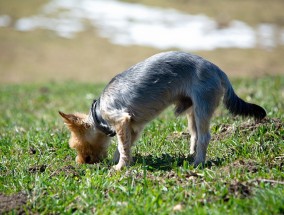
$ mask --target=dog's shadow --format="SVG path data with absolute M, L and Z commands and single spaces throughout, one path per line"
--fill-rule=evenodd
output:
M 160 170 L 167 171 L 171 170 L 177 167 L 192 165 L 193 165 L 194 160 L 194 156 L 177 155 L 163 154 L 159 156 L 148 155 L 144 156 L 140 154 L 136 154 L 133 158 L 134 163 L 143 165 L 143 168 L 146 168 L 147 170 L 154 171 Z M 217 159 L 207 161 L 204 166 L 206 168 L 210 168 L 213 166 L 221 166 L 222 164 L 225 160 L 225 158 L 215 158 Z
M 144 168 L 155 171 L 156 170 L 162 170 L 167 171 L 172 169 L 178 166 L 181 166 L 185 164 L 186 163 L 193 163 L 193 158 L 189 157 L 187 157 L 184 155 L 176 155 L 178 156 L 167 154 L 163 154 L 159 156 L 148 155 L 144 156 L 140 154 L 136 154 L 133 158 L 134 163 L 138 164 L 142 164 Z

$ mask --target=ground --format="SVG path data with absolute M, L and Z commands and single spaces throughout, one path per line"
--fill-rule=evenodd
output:
M 29 33 L 17 32 L 10 27 L 0 29 L 0 111 L 0 214 L 87 214 L 190 214 L 284 214 L 283 204 L 284 178 L 283 170 L 284 158 L 284 111 L 284 75 L 283 46 L 268 50 L 258 48 L 246 50 L 240 49 L 221 49 L 196 53 L 214 62 L 228 74 L 238 95 L 245 100 L 263 106 L 267 112 L 267 118 L 259 122 L 250 119 L 231 116 L 223 107 L 218 108 L 211 123 L 212 139 L 208 149 L 208 155 L 205 168 L 193 168 L 188 149 L 189 136 L 185 117 L 175 118 L 171 108 L 165 111 L 156 119 L 148 125 L 133 150 L 134 162 L 132 166 L 119 172 L 111 171 L 111 159 L 116 146 L 116 138 L 112 142 L 108 158 L 104 162 L 93 165 L 79 165 L 75 163 L 75 153 L 68 145 L 69 134 L 58 114 L 58 110 L 69 112 L 88 112 L 93 99 L 99 96 L 103 88 L 112 76 L 139 61 L 162 50 L 138 46 L 124 47 L 111 44 L 105 39 L 98 37 L 95 30 L 91 29 L 79 35 L 73 40 L 60 39 L 52 32 L 41 30 Z M 196 1 L 144 0 L 139 2 L 164 7 L 171 7 L 191 13 L 204 13 L 219 20 L 227 22 L 234 19 L 239 19 L 253 26 L 263 22 L 274 23 L 283 28 L 283 1 L 232 1 Z M 12 15 L 13 22 L 18 18 L 35 14 L 46 1 L 29 0 L 29 4 L 15 0 L 0 1 L 0 14 Z
M 284 178 L 283 171 L 284 155 L 283 104 L 284 81 L 283 77 L 264 77 L 256 79 L 233 80 L 233 85 L 238 95 L 248 101 L 257 103 L 266 109 L 268 117 L 259 123 L 249 119 L 231 116 L 224 108 L 218 108 L 211 123 L 212 140 L 209 146 L 206 167 L 194 169 L 188 148 L 189 136 L 185 117 L 175 118 L 172 108 L 168 109 L 147 126 L 137 144 L 133 149 L 134 161 L 132 166 L 120 172 L 111 171 L 111 159 L 116 146 L 116 138 L 112 142 L 108 158 L 104 162 L 93 165 L 79 165 L 75 163 L 75 153 L 68 145 L 69 134 L 58 114 L 58 110 L 69 112 L 76 111 L 87 112 L 93 99 L 99 95 L 104 85 L 98 85 L 74 82 L 18 85 L 4 85 L 0 87 L 1 101 L 0 111 L 3 117 L 0 118 L 0 147 L 1 153 L 0 174 L 1 211 L 7 212 L 13 210 L 18 213 L 26 212 L 33 213 L 88 213 L 95 212 L 99 214 L 122 213 L 136 213 L 168 214 L 174 211 L 184 213 L 194 212 L 198 214 L 211 213 L 216 214 L 225 213 L 258 214 L 262 211 L 268 214 L 278 214 L 283 212 L 283 186 Z M 12 199 L 18 200 L 10 204 Z
M 114 75 L 123 71 L 134 64 L 152 55 L 161 51 L 167 51 L 147 47 L 137 46 L 122 46 L 111 44 L 108 40 L 98 36 L 96 29 L 91 28 L 80 34 L 74 39 L 69 40 L 60 38 L 53 32 L 42 30 L 37 30 L 33 32 L 17 32 L 12 27 L 16 20 L 21 17 L 33 15 L 39 13 L 41 7 L 46 1 L 29 0 L 31 7 L 27 7 L 25 3 L 19 3 L 14 0 L 8 2 L 4 1 L 0 1 L 0 14 L 6 14 L 12 17 L 12 25 L 5 28 L 0 28 L 0 49 L 5 51 L 0 52 L 0 83 L 23 83 L 72 80 L 88 82 L 104 83 L 110 80 Z M 284 6 L 284 2 L 280 0 L 276 0 L 272 2 L 254 0 L 237 2 L 232 0 L 228 1 L 206 1 L 206 3 L 197 1 L 150 1 L 144 0 L 140 2 L 152 5 L 169 8 L 173 8 L 194 14 L 204 13 L 218 21 L 227 22 L 237 19 L 245 22 L 254 27 L 262 23 L 272 23 L 279 27 L 279 32 L 284 27 L 284 16 L 282 10 Z M 231 77 L 258 77 L 264 75 L 283 75 L 283 71 L 284 61 L 281 59 L 284 54 L 284 47 L 280 46 L 272 49 L 253 48 L 255 49 L 220 49 L 212 51 L 195 51 L 194 53 L 206 58 L 216 64 L 222 69 Z M 255 12 L 261 9 L 261 13 Z

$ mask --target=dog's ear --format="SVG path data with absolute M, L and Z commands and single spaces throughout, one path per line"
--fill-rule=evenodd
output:
M 70 130 L 74 130 L 75 128 L 84 127 L 88 127 L 87 123 L 84 122 L 84 118 L 78 114 L 66 114 L 60 111 L 59 112 L 59 113 L 63 119 L 65 124 L 67 125 Z
M 66 114 L 60 111 L 59 112 L 59 113 L 63 119 L 66 124 L 76 124 L 77 120 L 78 122 L 78 117 L 73 114 Z

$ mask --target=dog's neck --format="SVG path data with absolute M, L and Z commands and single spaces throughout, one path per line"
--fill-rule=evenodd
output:
M 96 128 L 105 134 L 110 137 L 112 137 L 116 135 L 116 133 L 110 126 L 106 120 L 104 120 L 101 114 L 100 109 L 100 97 L 98 100 L 94 100 L 91 109 L 91 113 L 92 119 L 94 123 Z

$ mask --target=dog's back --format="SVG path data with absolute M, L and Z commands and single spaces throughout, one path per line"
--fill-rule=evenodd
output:
M 180 114 L 192 105 L 192 100 L 193 94 L 221 94 L 223 89 L 220 78 L 218 74 L 220 70 L 217 66 L 198 56 L 182 52 L 165 52 L 153 56 L 135 65 L 112 79 L 105 89 L 102 95 L 102 99 L 108 103 L 103 107 L 111 110 L 118 109 L 125 109 L 132 117 L 133 121 L 143 121 L 147 122 L 153 118 L 168 106 L 173 103 L 177 105 L 176 113 Z

